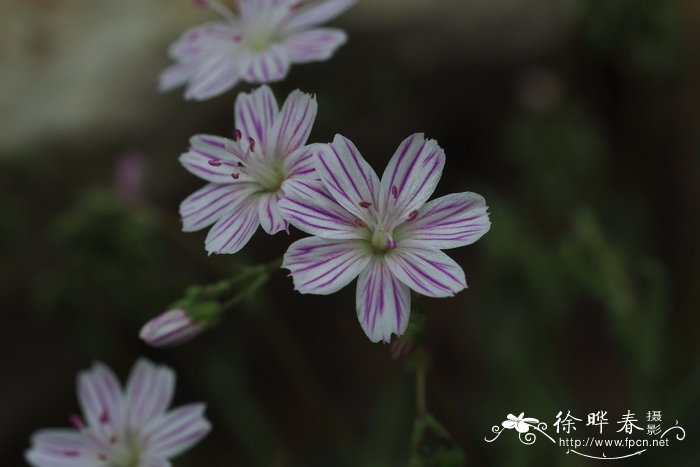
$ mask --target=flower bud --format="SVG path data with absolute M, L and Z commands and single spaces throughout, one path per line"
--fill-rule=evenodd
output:
M 190 340 L 201 332 L 206 326 L 205 324 L 193 321 L 184 309 L 174 309 L 165 312 L 152 319 L 143 326 L 139 334 L 140 338 L 148 344 L 154 347 L 166 347 L 175 346 Z

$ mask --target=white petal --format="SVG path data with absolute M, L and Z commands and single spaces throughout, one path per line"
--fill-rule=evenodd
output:
M 123 414 L 121 385 L 113 372 L 107 366 L 96 362 L 90 370 L 81 372 L 77 379 L 77 393 L 81 408 L 88 424 L 99 432 L 103 430 L 110 430 L 113 434 L 121 423 Z
M 315 153 L 318 149 L 316 144 L 310 144 L 302 147 L 292 152 L 284 160 L 284 169 L 288 179 L 297 179 L 301 178 L 308 179 L 317 179 L 314 163 Z
M 211 429 L 211 425 L 204 415 L 205 405 L 200 402 L 179 407 L 153 421 L 144 430 L 149 440 L 149 449 L 152 454 L 167 458 L 177 456 L 201 440 Z
M 97 462 L 97 456 L 91 449 L 89 443 L 82 434 L 75 430 L 63 429 L 49 429 L 38 431 L 31 436 L 31 448 L 25 452 L 25 458 L 30 465 L 37 467 L 98 467 L 105 464 Z
M 254 53 L 247 53 L 241 57 L 241 74 L 242 78 L 251 83 L 266 83 L 279 81 L 283 79 L 287 76 L 290 66 L 290 60 L 285 48 L 279 44 L 272 44 L 266 49 L 262 51 Z
M 258 212 L 258 197 L 253 195 L 237 204 L 233 210 L 214 224 L 207 236 L 205 242 L 205 248 L 210 254 L 214 253 L 219 254 L 233 254 L 237 252 L 246 245 L 260 224 L 260 220 Z
M 284 40 L 284 45 L 292 63 L 304 63 L 327 60 L 332 56 L 336 49 L 347 41 L 347 36 L 345 32 L 339 29 L 323 28 L 318 28 L 296 33 Z
M 157 366 L 143 358 L 137 361 L 129 377 L 126 394 L 127 426 L 133 429 L 139 429 L 152 419 L 161 415 L 168 407 L 172 400 L 175 384 L 175 374 L 171 369 L 164 366 Z
M 371 258 L 371 254 L 364 246 L 364 242 L 355 240 L 329 240 L 316 237 L 308 237 L 292 244 L 284 255 L 284 261 L 282 267 L 290 270 L 294 283 L 295 289 L 302 293 L 307 293 L 323 295 L 334 293 L 346 286 L 365 269 Z
M 279 211 L 283 218 L 300 230 L 310 234 L 329 239 L 359 239 L 364 237 L 363 231 L 367 231 L 359 226 L 356 219 L 341 206 L 335 200 L 328 192 L 322 182 L 316 180 L 297 179 L 289 180 L 283 184 L 284 197 L 278 204 Z
M 262 149 L 267 147 L 267 140 L 278 112 L 278 105 L 273 93 L 268 86 L 262 86 L 249 93 L 239 93 L 234 106 L 234 110 L 236 126 L 242 133 L 242 143 L 248 145 L 251 137 L 256 143 L 256 147 Z
M 400 336 L 405 332 L 408 322 L 410 311 L 410 292 L 409 288 L 392 275 L 382 258 L 375 257 L 359 276 L 356 295 L 357 314 L 361 325 L 366 334 L 372 342 L 390 342 L 392 333 Z
M 414 219 L 408 220 L 395 231 L 395 235 L 418 241 L 429 243 L 431 247 L 439 249 L 446 249 L 464 246 L 475 242 L 489 231 L 491 225 L 484 198 L 476 193 L 467 192 L 452 194 L 429 201 L 417 212 Z
M 357 0 L 322 0 L 315 2 L 310 2 L 306 5 L 294 10 L 287 21 L 283 25 L 283 30 L 287 33 L 300 30 L 323 23 L 337 16 L 355 4 Z
M 336 135 L 332 144 L 319 144 L 317 155 L 314 161 L 317 173 L 334 199 L 349 212 L 369 224 L 375 219 L 377 202 L 379 191 L 379 180 L 375 172 L 363 158 L 353 143 L 342 135 Z
M 444 253 L 439 250 L 406 242 L 400 243 L 395 251 L 385 256 L 386 263 L 393 274 L 402 282 L 418 293 L 432 297 L 449 297 L 467 287 L 463 270 L 457 263 Z
M 317 102 L 314 96 L 295 90 L 288 97 L 275 121 L 273 130 L 276 140 L 275 148 L 278 153 L 285 156 L 302 147 L 306 142 L 312 129 L 317 112 Z
M 517 422 L 512 420 L 509 420 L 502 422 L 502 426 L 507 429 L 512 429 L 516 427 Z
M 258 210 L 260 224 L 265 232 L 271 235 L 275 234 L 283 230 L 288 231 L 288 224 L 281 215 L 278 208 L 278 203 L 281 197 L 281 195 L 277 193 L 266 193 L 260 195 Z
M 191 100 L 202 101 L 222 94 L 231 89 L 237 84 L 240 79 L 240 75 L 239 64 L 235 57 L 228 54 L 211 57 L 201 65 L 196 70 L 189 80 L 189 84 L 184 95 L 185 99 Z
M 240 173 L 239 164 L 245 162 L 225 149 L 227 145 L 234 143 L 226 138 L 210 135 L 195 135 L 190 140 L 190 147 L 187 153 L 182 154 L 179 159 L 184 168 L 198 177 L 213 183 L 226 184 L 236 181 L 244 181 L 249 180 L 245 175 Z M 234 179 L 232 174 L 237 174 L 238 179 Z
M 239 183 L 219 184 L 209 184 L 192 194 L 181 203 L 179 212 L 183 223 L 182 230 L 186 232 L 196 231 L 211 225 L 230 212 L 241 202 L 245 200 L 258 189 L 257 185 L 246 182 Z
M 404 221 L 411 212 L 420 208 L 430 197 L 434 191 L 441 176 L 445 161 L 444 152 L 434 140 L 426 140 L 422 134 L 414 134 L 403 141 L 389 162 L 382 177 L 379 201 L 386 216 L 395 225 Z

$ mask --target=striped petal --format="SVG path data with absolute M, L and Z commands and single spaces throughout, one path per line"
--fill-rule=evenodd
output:
M 77 394 L 82 411 L 89 425 L 99 432 L 106 430 L 114 434 L 120 425 L 123 414 L 121 387 L 117 378 L 109 368 L 100 363 L 96 363 L 90 370 L 81 372 L 77 379 Z
M 224 55 L 218 54 L 207 59 L 196 71 L 189 80 L 189 84 L 185 92 L 184 96 L 186 100 L 202 101 L 222 94 L 231 89 L 237 84 L 240 79 L 239 65 L 236 59 L 228 54 Z
M 341 14 L 355 4 L 357 0 L 320 0 L 322 1 L 309 2 L 305 5 L 293 11 L 283 25 L 283 31 L 289 33 L 317 25 L 327 21 Z
M 237 204 L 231 212 L 223 217 L 212 227 L 207 236 L 205 242 L 205 247 L 209 254 L 233 254 L 237 252 L 246 245 L 260 224 L 260 220 L 258 210 L 258 197 L 253 195 Z
M 357 286 L 356 298 L 357 314 L 361 325 L 366 334 L 372 342 L 389 342 L 393 333 L 399 336 L 405 332 L 408 322 L 410 311 L 410 289 L 393 276 L 382 258 L 374 257 L 368 266 L 359 276 Z
M 489 231 L 491 225 L 485 200 L 480 194 L 468 192 L 447 195 L 428 202 L 419 210 L 416 218 L 400 225 L 395 235 L 416 241 L 429 242 L 431 247 L 439 249 L 446 249 L 464 246 L 475 242 Z
M 279 211 L 278 205 L 281 195 L 277 193 L 265 193 L 260 195 L 258 206 L 258 211 L 260 222 L 260 224 L 265 232 L 271 235 L 275 234 L 283 230 L 288 231 L 288 223 L 284 220 Z
M 234 110 L 236 125 L 241 132 L 246 145 L 251 137 L 256 142 L 256 146 L 262 149 L 267 147 L 267 140 L 276 116 L 278 112 L 278 105 L 274 95 L 268 86 L 262 86 L 249 93 L 239 93 L 234 106 Z
M 25 452 L 25 458 L 30 465 L 36 467 L 99 467 L 107 464 L 96 462 L 96 454 L 91 451 L 89 444 L 83 435 L 76 430 L 62 429 L 49 429 L 39 431 L 33 434 L 31 440 L 31 448 Z
M 314 96 L 295 89 L 287 98 L 279 114 L 275 120 L 274 127 L 274 132 L 276 140 L 275 147 L 278 153 L 285 156 L 300 148 L 306 143 L 312 128 L 317 112 L 317 102 Z
M 313 144 L 301 147 L 289 154 L 284 160 L 284 170 L 287 175 L 287 179 L 293 179 L 304 178 L 308 179 L 313 178 L 317 178 L 315 171 L 314 162 L 315 153 L 319 145 Z
M 330 193 L 337 202 L 355 216 L 361 219 L 367 223 L 371 223 L 375 215 L 380 183 L 376 174 L 369 164 L 365 161 L 353 143 L 342 135 L 336 135 L 332 144 L 319 145 L 317 156 L 314 162 L 317 173 Z
M 157 366 L 145 359 L 140 359 L 133 368 L 128 380 L 126 394 L 127 426 L 134 429 L 139 428 L 152 419 L 163 414 L 172 401 L 175 383 L 175 374 L 171 369 L 163 366 Z
M 188 152 L 181 155 L 179 159 L 184 168 L 198 177 L 213 183 L 226 184 L 233 182 L 232 174 L 236 173 L 239 176 L 238 181 L 247 181 L 246 175 L 240 173 L 239 164 L 244 162 L 241 159 L 235 156 L 230 152 L 226 150 L 226 145 L 233 142 L 225 138 L 211 135 L 195 135 L 190 140 L 190 148 Z
M 141 456 L 140 461 L 139 467 L 171 467 L 172 465 L 166 458 L 149 455 L 145 456 Z
M 441 176 L 445 161 L 444 151 L 440 148 L 435 140 L 426 140 L 423 134 L 414 134 L 403 141 L 391 159 L 382 177 L 379 199 L 389 222 L 396 224 L 406 219 L 412 211 L 419 209 L 430 197 L 434 191 Z
M 191 62 L 187 62 L 183 63 L 178 63 L 167 68 L 160 74 L 158 88 L 159 92 L 167 92 L 185 84 L 193 76 L 197 69 L 197 65 Z
M 290 66 L 290 61 L 285 48 L 279 44 L 272 44 L 266 49 L 260 52 L 246 54 L 242 59 L 242 68 L 241 73 L 243 78 L 247 81 L 253 83 L 265 83 L 279 81 L 283 79 L 287 76 Z
M 238 183 L 218 184 L 209 184 L 192 194 L 181 203 L 179 210 L 182 222 L 182 231 L 189 232 L 200 230 L 214 223 L 231 211 L 241 202 L 246 199 L 258 188 L 256 184 L 245 182 Z
M 305 63 L 325 60 L 330 58 L 338 47 L 344 44 L 347 40 L 347 36 L 345 32 L 339 29 L 323 28 L 317 28 L 296 33 L 285 39 L 284 44 L 290 59 L 292 63 Z
M 203 331 L 205 327 L 202 323 L 194 322 L 187 314 L 185 310 L 179 309 L 167 311 L 157 316 L 146 323 L 140 331 L 139 337 L 149 345 L 156 347 L 168 347 L 175 346 L 190 340 Z
M 416 292 L 431 297 L 447 297 L 451 296 L 467 287 L 463 270 L 456 262 L 440 250 L 429 248 L 414 242 L 406 241 L 400 243 L 398 248 L 391 254 L 385 256 L 386 263 L 393 275 Z
M 149 450 L 151 454 L 166 458 L 173 457 L 183 452 L 202 439 L 211 429 L 211 425 L 204 416 L 205 405 L 201 403 L 196 403 L 182 406 L 153 421 L 144 431 L 149 439 Z
M 213 52 L 220 53 L 231 48 L 233 38 L 239 31 L 229 23 L 220 21 L 215 21 L 206 24 L 194 27 L 188 30 L 175 42 L 169 47 L 168 52 L 170 57 L 181 62 L 192 63 L 200 63 L 210 57 Z
M 317 237 L 308 237 L 293 243 L 285 253 L 282 268 L 289 269 L 294 282 L 295 289 L 302 293 L 307 293 L 325 295 L 336 292 L 344 287 L 354 279 L 365 269 L 371 258 L 371 253 L 364 246 L 364 242 L 356 240 L 330 240 Z
M 286 181 L 283 185 L 284 197 L 278 204 L 279 210 L 283 218 L 300 230 L 310 234 L 329 239 L 358 239 L 363 238 L 363 229 L 358 223 L 359 219 L 355 218 L 342 208 L 328 192 L 322 182 L 315 180 L 297 179 Z

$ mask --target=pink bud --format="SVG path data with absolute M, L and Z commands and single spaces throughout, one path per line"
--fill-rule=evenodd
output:
M 140 331 L 139 337 L 148 344 L 154 347 L 166 347 L 175 346 L 190 340 L 201 332 L 206 327 L 203 324 L 194 322 L 187 314 L 185 310 L 179 309 L 167 311 L 157 316 L 145 324 Z

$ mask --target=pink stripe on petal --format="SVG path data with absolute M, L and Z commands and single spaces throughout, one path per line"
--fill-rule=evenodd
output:
M 210 184 L 197 191 L 184 200 L 180 206 L 180 213 L 183 225 L 183 231 L 188 232 L 196 231 L 211 225 L 230 212 L 257 190 L 257 185 L 246 182 L 224 184 Z
M 213 56 L 206 62 L 200 66 L 190 79 L 184 97 L 188 100 L 193 100 L 200 101 L 215 97 L 231 89 L 236 85 L 240 78 L 238 66 L 235 60 L 230 57 L 224 56 Z
M 491 225 L 485 200 L 482 196 L 475 193 L 467 192 L 448 195 L 428 202 L 419 210 L 414 220 L 406 222 L 396 230 L 404 238 L 419 242 L 427 242 L 432 248 L 443 249 L 454 248 L 468 245 L 476 241 L 489 231 Z
M 282 268 L 289 269 L 294 281 L 295 289 L 302 293 L 308 293 L 324 295 L 336 292 L 344 287 L 365 269 L 370 260 L 371 254 L 364 246 L 364 242 L 353 240 L 347 241 L 329 240 L 316 237 L 308 237 L 292 244 L 285 254 Z
M 275 117 L 278 112 L 278 104 L 271 90 L 268 86 L 262 86 L 249 93 L 240 93 L 237 98 L 234 107 L 234 111 L 236 123 L 236 128 L 240 130 L 242 135 L 242 141 L 247 141 L 251 138 L 256 141 L 256 145 L 263 151 L 267 148 L 267 139 L 273 125 Z
M 336 17 L 348 9 L 356 3 L 356 0 L 322 0 L 315 2 L 310 2 L 303 6 L 293 11 L 283 25 L 283 32 L 290 33 L 318 25 Z
M 317 112 L 317 105 L 316 98 L 295 89 L 287 98 L 279 114 L 275 120 L 274 127 L 274 132 L 276 139 L 276 148 L 279 153 L 285 156 L 300 148 L 306 143 L 312 128 Z
M 279 81 L 285 78 L 290 68 L 290 61 L 284 46 L 277 44 L 273 44 L 266 50 L 253 54 L 248 55 L 246 61 L 242 66 L 242 77 L 247 81 L 253 83 L 266 83 Z
M 114 429 L 120 422 L 122 410 L 121 390 L 118 381 L 110 369 L 97 362 L 92 369 L 80 373 L 77 380 L 78 398 L 88 424 L 99 432 L 104 428 Z
M 394 276 L 412 289 L 421 294 L 433 297 L 447 297 L 451 296 L 467 287 L 463 270 L 457 263 L 444 253 L 439 250 L 426 247 L 417 242 L 402 241 L 399 248 L 392 254 L 385 256 L 386 264 Z
M 298 32 L 287 38 L 284 42 L 288 54 L 292 63 L 305 63 L 325 60 L 330 58 L 338 47 L 347 42 L 347 36 L 345 32 L 339 29 L 321 28 Z
M 258 198 L 254 195 L 242 201 L 228 214 L 220 219 L 210 230 L 205 241 L 205 248 L 210 254 L 214 253 L 221 254 L 232 254 L 238 252 L 250 239 L 257 229 L 260 224 L 260 220 L 258 212 Z
M 409 288 L 392 275 L 383 258 L 375 257 L 364 271 L 359 275 L 356 294 L 356 305 L 358 318 L 362 327 L 369 339 L 373 342 L 389 342 L 393 333 L 399 336 L 405 332 L 408 322 L 410 311 L 410 292 Z
M 149 439 L 149 447 L 152 453 L 165 457 L 173 457 L 181 453 L 200 440 L 211 430 L 211 425 L 204 416 L 205 404 L 195 403 L 179 407 L 152 422 L 145 430 Z
M 281 195 L 274 193 L 266 193 L 260 195 L 260 200 L 258 204 L 258 212 L 261 225 L 264 231 L 271 235 L 273 235 L 283 230 L 288 230 L 288 224 L 281 215 L 278 208 L 278 202 Z
M 162 414 L 172 401 L 175 382 L 175 374 L 171 369 L 161 366 L 157 366 L 145 359 L 140 359 L 133 368 L 127 384 L 126 397 L 128 427 L 139 427 L 152 418 Z
M 422 134 L 414 134 L 403 141 L 388 164 L 382 176 L 379 199 L 392 224 L 396 225 L 404 220 L 411 212 L 420 208 L 427 201 L 434 191 L 440 179 L 445 162 L 444 152 L 434 140 L 426 140 Z

